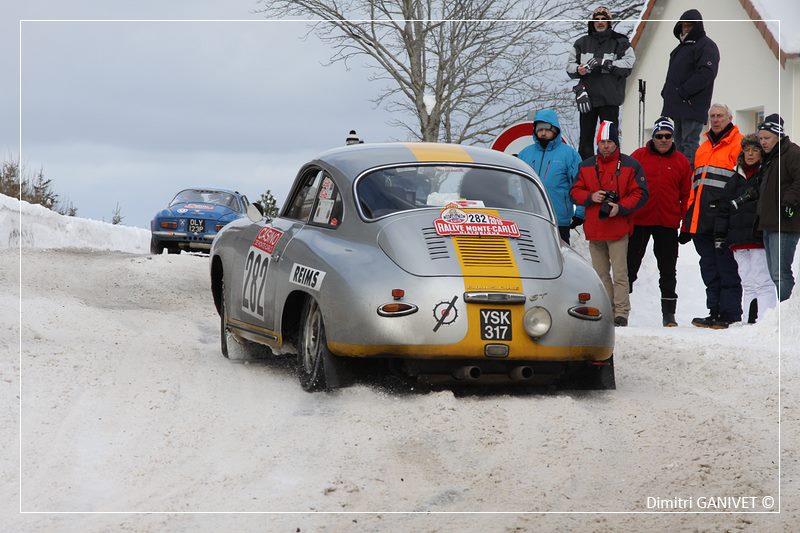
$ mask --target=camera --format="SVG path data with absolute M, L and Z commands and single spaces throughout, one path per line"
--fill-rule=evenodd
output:
M 613 207 L 609 205 L 609 202 L 616 203 L 618 202 L 619 198 L 618 194 L 614 191 L 605 191 L 605 196 L 600 206 L 599 213 L 599 218 L 602 219 L 608 218 Z
M 759 194 L 759 190 L 755 187 L 750 187 L 738 197 L 730 201 L 730 203 L 734 209 L 738 209 L 746 202 L 758 200 Z

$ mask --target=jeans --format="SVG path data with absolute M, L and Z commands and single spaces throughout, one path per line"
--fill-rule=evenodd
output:
M 677 150 L 686 156 L 690 163 L 692 170 L 694 167 L 694 159 L 695 153 L 699 145 L 700 134 L 705 123 L 691 119 L 674 119 L 675 125 L 674 140 Z
M 601 106 L 599 107 L 594 107 L 587 113 L 581 113 L 579 118 L 580 126 L 579 154 L 584 160 L 596 154 L 594 145 L 597 128 L 598 119 L 610 121 L 616 123 L 619 127 L 619 106 Z
M 764 242 L 767 258 L 767 263 L 770 275 L 777 288 L 779 300 L 784 301 L 790 297 L 795 283 L 792 270 L 792 265 L 800 234 L 796 232 L 781 232 L 764 230 Z

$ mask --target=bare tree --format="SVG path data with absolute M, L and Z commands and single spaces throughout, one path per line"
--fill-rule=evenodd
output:
M 552 21 L 561 18 L 587 18 L 597 0 L 450 0 L 439 2 L 427 0 L 259 0 L 265 6 L 259 11 L 270 17 L 301 17 L 321 20 L 311 25 L 311 31 L 334 50 L 330 63 L 348 61 L 358 55 L 371 58 L 372 79 L 387 82 L 374 101 L 391 112 L 405 113 L 406 119 L 396 118 L 391 124 L 403 128 L 412 139 L 461 143 L 486 143 L 503 127 L 524 118 L 528 110 L 546 107 L 562 109 L 572 105 L 571 95 L 565 94 L 564 55 L 580 26 L 568 21 Z M 611 4 L 642 5 L 642 0 L 617 0 Z

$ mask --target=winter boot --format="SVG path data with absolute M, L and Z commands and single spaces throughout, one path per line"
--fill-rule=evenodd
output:
M 702 318 L 698 317 L 694 318 L 691 322 L 693 326 L 704 328 L 710 328 L 718 321 L 719 317 L 719 313 L 715 310 L 711 310 L 709 316 Z
M 747 324 L 751 324 L 756 323 L 758 316 L 758 300 L 754 298 L 750 303 L 749 307 Z
M 665 327 L 676 327 L 677 323 L 675 319 L 675 312 L 676 308 L 677 298 L 661 298 L 662 320 L 662 325 Z

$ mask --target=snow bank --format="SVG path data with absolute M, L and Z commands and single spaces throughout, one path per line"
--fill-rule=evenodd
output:
M 77 248 L 120 251 L 134 253 L 149 253 L 150 232 L 145 229 L 113 224 L 94 220 L 65 216 L 43 207 L 0 194 L 0 249 L 21 247 L 46 249 L 59 248 Z

